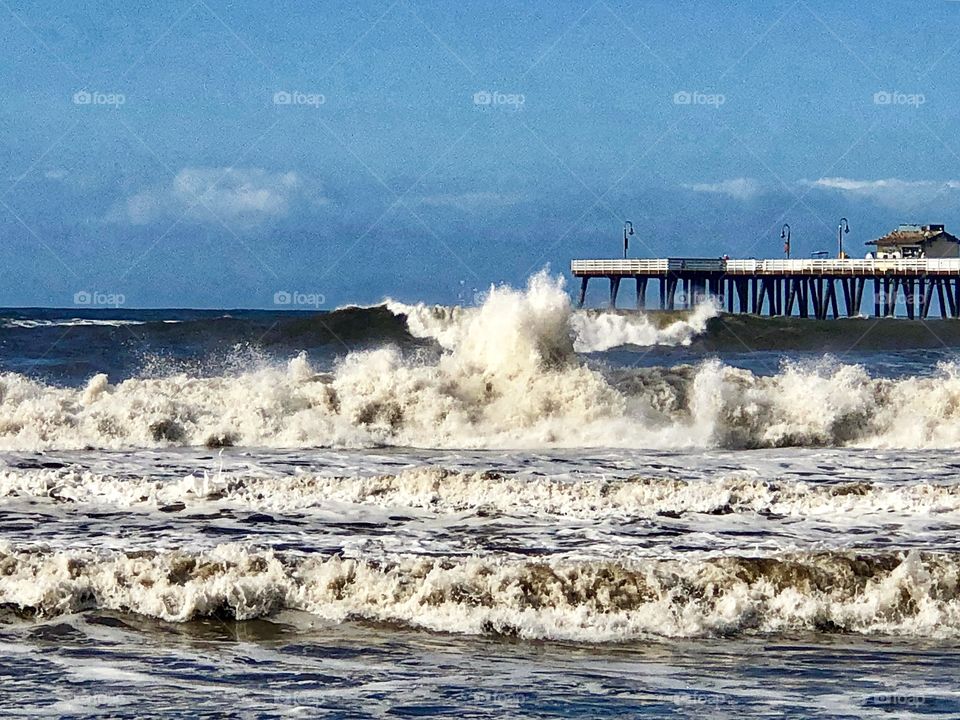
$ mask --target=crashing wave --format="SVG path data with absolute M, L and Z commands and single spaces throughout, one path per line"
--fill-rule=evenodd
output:
M 771 516 L 862 517 L 881 514 L 920 515 L 960 512 L 960 485 L 932 483 L 854 482 L 831 483 L 762 479 L 747 473 L 735 473 L 712 480 L 636 477 L 625 479 L 548 477 L 504 474 L 488 471 L 456 472 L 434 467 L 419 467 L 392 475 L 340 476 L 309 474 L 258 477 L 225 473 L 190 475 L 178 480 L 107 476 L 74 468 L 0 471 L 0 503 L 26 498 L 49 498 L 60 503 L 80 503 L 144 509 L 215 502 L 261 511 L 286 512 L 328 507 L 332 503 L 366 504 L 389 508 L 411 508 L 450 513 L 477 511 L 514 516 L 557 516 L 581 519 L 654 517 L 658 515 L 753 513 Z
M 208 445 L 361 447 L 381 444 L 422 447 L 628 447 L 632 448 L 838 446 L 845 445 L 912 448 L 948 448 L 960 446 L 960 365 L 943 364 L 934 376 L 895 380 L 872 378 L 859 366 L 822 364 L 814 367 L 786 364 L 776 376 L 761 376 L 711 360 L 695 367 L 647 368 L 608 374 L 565 360 L 562 345 L 537 346 L 520 342 L 507 354 L 493 346 L 479 347 L 469 354 L 445 353 L 435 365 L 411 362 L 393 348 L 350 354 L 329 374 L 315 373 L 304 355 L 292 360 L 287 368 L 268 368 L 214 377 L 196 377 L 184 373 L 156 378 L 134 378 L 112 385 L 104 374 L 94 377 L 83 389 L 55 387 L 12 373 L 0 375 L 0 450 L 28 450 Z
M 298 447 L 313 446 L 360 447 L 380 444 L 420 447 L 532 448 L 597 446 L 643 448 L 715 447 L 734 448 L 854 445 L 915 448 L 960 446 L 960 365 L 945 363 L 933 376 L 898 379 L 872 378 L 862 367 L 826 361 L 813 365 L 785 364 L 776 375 L 762 376 L 712 360 L 693 366 L 612 371 L 586 365 L 575 352 L 570 303 L 560 283 L 543 274 L 532 277 L 526 291 L 493 287 L 481 307 L 463 315 L 457 325 L 458 341 L 440 355 L 408 354 L 393 346 L 349 353 L 328 374 L 315 371 L 304 353 L 283 367 L 269 366 L 206 378 L 187 373 L 128 379 L 112 385 L 105 374 L 93 377 L 84 388 L 56 387 L 13 373 L 0 374 L 0 450 L 181 445 Z
M 957 588 L 960 560 L 953 554 L 911 552 L 868 554 L 837 552 L 806 553 L 776 557 L 726 557 L 677 560 L 599 561 L 404 556 L 381 559 L 288 555 L 225 544 L 207 553 L 156 551 L 100 553 L 0 546 L 0 606 L 20 614 L 48 616 L 94 609 L 136 613 L 174 622 L 203 617 L 250 619 L 288 610 L 305 611 L 331 621 L 365 620 L 397 623 L 449 633 L 492 634 L 597 642 L 625 640 L 652 635 L 688 637 L 757 632 L 819 631 L 952 638 L 960 636 L 960 601 Z
M 684 317 L 660 325 L 646 313 L 622 313 L 591 310 L 567 311 L 569 330 L 572 334 L 574 351 L 581 353 L 599 352 L 626 345 L 646 346 L 659 345 L 673 346 L 690 344 L 694 338 L 706 331 L 708 321 L 719 314 L 719 307 L 714 303 L 703 303 Z M 447 350 L 453 350 L 463 343 L 473 330 L 471 320 L 483 309 L 457 306 L 430 305 L 422 303 L 411 305 L 388 299 L 385 306 L 394 314 L 405 316 L 409 331 L 414 337 L 431 339 Z M 562 288 L 562 283 L 550 280 L 541 272 L 528 287 L 527 297 L 534 293 L 555 301 Z M 503 289 L 493 289 L 488 297 L 497 299 L 503 294 Z

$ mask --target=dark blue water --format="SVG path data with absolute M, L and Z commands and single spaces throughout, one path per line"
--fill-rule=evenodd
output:
M 241 370 L 256 362 L 283 361 L 304 350 L 317 366 L 326 366 L 351 351 L 391 344 L 410 350 L 436 349 L 430 341 L 413 338 L 402 319 L 382 307 L 339 310 L 330 312 L 245 310 L 119 309 L 0 309 L 0 371 L 17 372 L 49 383 L 80 386 L 96 373 L 106 373 L 112 383 L 134 376 L 152 376 L 181 371 L 206 376 Z M 719 323 L 688 347 L 623 347 L 591 355 L 590 360 L 614 367 L 649 367 L 696 363 L 712 357 L 763 376 L 777 374 L 785 362 L 832 362 L 862 365 L 872 376 L 889 377 L 924 376 L 936 371 L 938 363 L 955 361 L 960 355 L 960 344 L 942 328 L 954 326 L 930 322 L 931 330 L 922 330 L 925 347 L 896 347 L 906 321 L 874 321 L 865 328 L 852 329 L 842 320 L 829 327 L 828 342 L 817 348 L 795 347 L 796 343 L 769 338 L 764 319 L 750 319 L 732 339 Z M 804 320 L 770 321 L 790 328 L 791 339 L 804 334 Z
M 0 704 L 14 716 L 108 717 L 113 716 L 159 717 L 500 718 L 867 718 L 954 717 L 960 710 L 953 678 L 960 669 L 960 655 L 922 643 L 863 642 L 841 638 L 790 637 L 771 639 L 658 642 L 612 646 L 512 642 L 479 638 L 449 637 L 386 627 L 318 625 L 309 629 L 282 622 L 225 623 L 206 621 L 174 627 L 111 615 L 90 615 L 82 620 L 22 628 L 0 627 L 0 643 L 17 642 L 18 654 L 0 654 Z M 33 672 L 26 676 L 20 669 L 30 661 Z
M 285 360 L 303 350 L 321 364 L 349 351 L 391 342 L 410 347 L 418 343 L 406 331 L 404 323 L 384 309 L 350 310 L 321 313 L 302 311 L 218 310 L 36 309 L 0 309 L 0 370 L 20 373 L 50 383 L 78 386 L 97 373 L 106 373 L 112 382 L 135 376 L 147 376 L 180 371 L 206 376 L 249 367 L 256 357 L 262 360 Z

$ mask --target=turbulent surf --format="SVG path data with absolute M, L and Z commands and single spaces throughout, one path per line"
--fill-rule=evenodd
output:
M 717 351 L 722 332 L 759 336 L 773 326 L 738 325 L 713 304 L 674 314 L 574 309 L 562 281 L 543 271 L 521 288 L 493 286 L 471 307 L 395 302 L 316 313 L 109 311 L 106 315 L 17 311 L 0 323 L 0 530 L 0 616 L 12 623 L 43 623 L 107 613 L 168 623 L 265 621 L 295 613 L 339 626 L 363 623 L 455 634 L 597 643 L 653 638 L 720 638 L 804 632 L 949 640 L 959 635 L 960 499 L 952 453 L 960 444 L 960 366 L 949 350 L 915 355 Z M 46 355 L 24 349 L 63 336 Z
M 960 442 L 960 365 L 944 359 L 924 377 L 876 378 L 865 367 L 835 359 L 777 360 L 773 373 L 732 366 L 715 357 L 669 366 L 634 367 L 612 364 L 595 353 L 622 345 L 668 347 L 694 340 L 717 309 L 706 305 L 684 318 L 657 323 L 646 316 L 573 311 L 560 282 L 543 273 L 533 277 L 524 291 L 494 286 L 477 308 L 451 308 L 389 304 L 375 313 L 378 329 L 391 328 L 378 346 L 343 350 L 327 362 L 302 350 L 286 360 L 248 352 L 249 362 L 224 363 L 218 372 L 197 372 L 176 364 L 167 372 L 155 358 L 149 371 L 113 381 L 107 372 L 94 373 L 80 386 L 62 385 L 14 371 L 0 374 L 0 448 L 10 450 L 192 446 L 329 447 L 397 446 L 498 448 L 607 447 L 666 449 L 688 447 L 750 448 L 804 446 L 956 447 Z M 346 321 L 339 319 L 298 320 L 299 325 L 324 324 L 331 334 Z M 340 310 L 369 322 L 372 310 Z M 383 313 L 407 327 L 403 333 Z M 165 326 L 179 333 L 183 323 Z

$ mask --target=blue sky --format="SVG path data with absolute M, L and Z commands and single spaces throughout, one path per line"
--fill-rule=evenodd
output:
M 278 290 L 322 295 L 327 306 L 392 298 L 441 302 L 468 300 L 491 282 L 519 283 L 544 264 L 565 272 L 570 258 L 615 256 L 624 219 L 634 221 L 636 255 L 776 256 L 781 223 L 791 224 L 795 255 L 833 248 L 837 220 L 849 217 L 851 253 L 900 222 L 941 222 L 960 230 L 960 32 L 960 2 L 665 2 L 454 3 L 411 0 L 342 3 L 166 2 L 0 2 L 0 85 L 0 305 L 70 305 L 77 291 L 123 294 L 129 307 L 271 307 Z

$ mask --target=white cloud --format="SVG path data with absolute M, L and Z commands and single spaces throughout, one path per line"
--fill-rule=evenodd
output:
M 861 180 L 843 177 L 823 177 L 816 180 L 802 180 L 795 183 L 799 189 L 812 188 L 826 192 L 841 193 L 852 199 L 867 200 L 898 210 L 918 209 L 960 200 L 960 180 L 908 180 L 893 178 L 870 180 Z M 741 177 L 713 183 L 702 183 L 683 186 L 696 192 L 724 195 L 737 200 L 746 201 L 769 191 L 761 183 L 752 178 Z
M 222 222 L 250 225 L 286 215 L 294 201 L 303 194 L 303 182 L 296 172 L 273 173 L 257 168 L 231 168 L 190 167 L 180 170 L 169 184 L 139 192 L 126 200 L 111 211 L 108 219 L 138 225 L 148 224 L 162 218 L 178 218 L 182 216 L 201 222 Z
M 955 200 L 960 189 L 960 181 L 952 180 L 939 181 L 931 180 L 921 180 L 915 181 L 893 178 L 873 180 L 859 180 L 841 177 L 826 177 L 813 181 L 802 181 L 804 185 L 827 191 L 840 192 L 853 197 L 872 200 L 882 205 L 897 209 L 907 209 L 923 207 L 939 201 Z
M 696 192 L 725 195 L 735 199 L 743 201 L 751 199 L 761 194 L 764 190 L 760 183 L 752 178 L 741 177 L 713 183 L 701 183 L 683 186 Z

